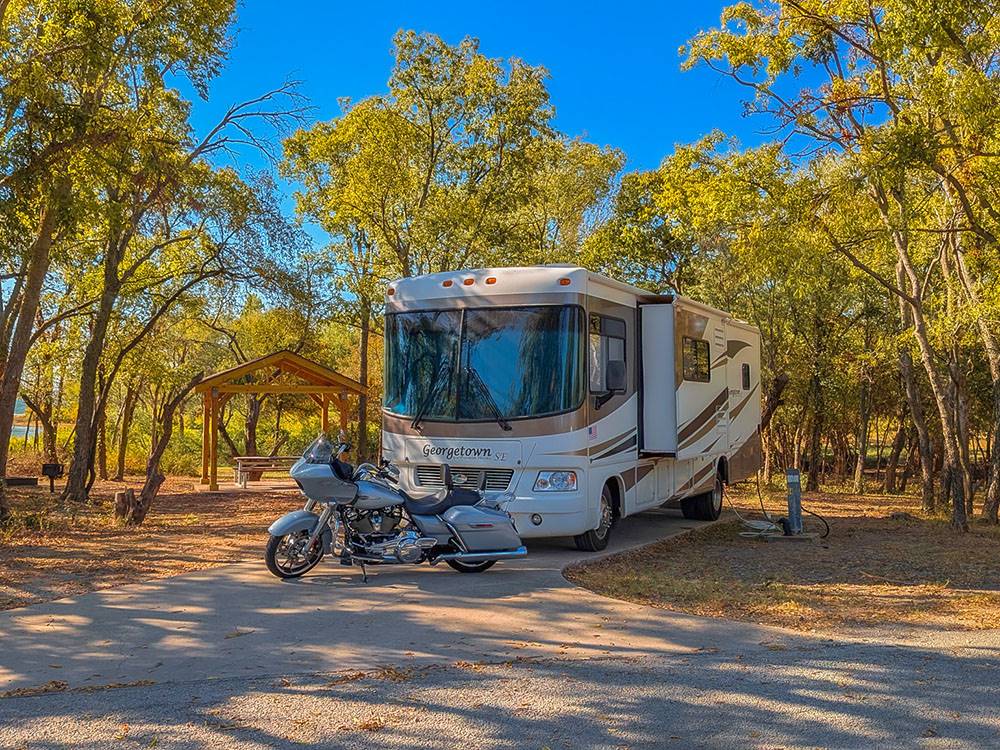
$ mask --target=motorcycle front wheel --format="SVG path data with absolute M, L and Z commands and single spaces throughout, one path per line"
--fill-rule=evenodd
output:
M 291 579 L 300 577 L 317 565 L 323 557 L 324 553 L 322 540 L 318 538 L 312 550 L 307 554 L 304 548 L 310 536 L 310 531 L 304 530 L 281 536 L 270 536 L 265 553 L 265 560 L 268 570 L 274 575 L 283 579 Z

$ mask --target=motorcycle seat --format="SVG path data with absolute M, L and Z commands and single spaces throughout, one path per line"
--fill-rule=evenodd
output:
M 451 507 L 458 506 L 474 505 L 481 501 L 481 496 L 476 492 L 469 490 L 457 488 L 451 489 L 443 488 L 437 492 L 419 497 L 414 497 L 402 492 L 405 508 L 410 514 L 421 515 L 439 515 Z

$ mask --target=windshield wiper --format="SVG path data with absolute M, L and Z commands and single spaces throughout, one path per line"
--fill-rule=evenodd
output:
M 480 391 L 486 404 L 493 413 L 497 424 L 505 431 L 509 431 L 513 428 L 506 419 L 496 403 L 488 387 L 477 370 L 473 366 L 467 365 L 466 370 L 468 379 L 476 385 Z
M 441 388 L 446 383 L 451 381 L 449 377 L 446 381 L 445 376 L 450 367 L 450 361 L 445 360 L 438 369 L 435 375 L 434 382 L 424 398 L 419 405 L 415 413 L 410 425 L 412 429 L 418 429 L 428 411 L 433 404 Z

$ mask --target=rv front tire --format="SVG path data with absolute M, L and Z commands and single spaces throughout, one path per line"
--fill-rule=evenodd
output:
M 602 491 L 600 504 L 600 520 L 597 528 L 576 536 L 574 540 L 578 549 L 584 551 L 601 551 L 607 547 L 614 521 L 613 502 L 610 486 L 606 484 Z
M 721 513 L 723 501 L 723 485 L 721 476 L 716 474 L 715 483 L 712 490 L 697 496 L 681 500 L 681 506 L 684 517 L 688 519 L 710 521 L 718 519 Z

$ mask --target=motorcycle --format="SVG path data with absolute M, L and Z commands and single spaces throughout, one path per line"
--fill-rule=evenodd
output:
M 449 466 L 444 466 L 444 487 L 438 493 L 413 498 L 398 487 L 398 469 L 385 461 L 379 466 L 366 462 L 355 468 L 341 458 L 351 447 L 341 438 L 336 446 L 324 435 L 319 435 L 289 472 L 307 499 L 303 509 L 288 513 L 270 525 L 265 560 L 269 571 L 283 580 L 300 577 L 315 567 L 326 554 L 338 554 L 343 566 L 359 564 L 367 582 L 367 565 L 445 563 L 462 574 L 483 572 L 500 560 L 524 558 L 527 554 L 510 516 L 503 509 L 504 497 L 487 497 L 483 492 L 453 487 Z

